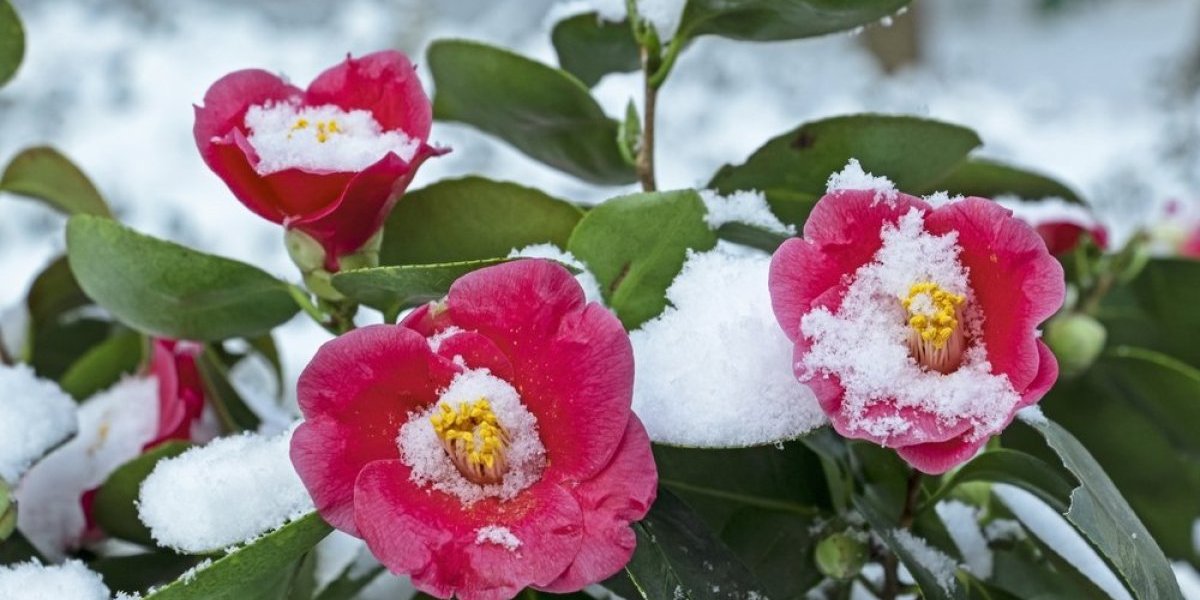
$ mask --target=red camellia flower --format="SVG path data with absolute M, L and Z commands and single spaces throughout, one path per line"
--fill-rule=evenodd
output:
M 294 434 L 290 456 L 322 516 L 336 528 L 365 539 L 375 556 L 393 572 L 409 574 L 418 589 L 438 597 L 468 600 L 510 598 L 529 586 L 552 592 L 574 591 L 614 574 L 628 562 L 636 542 L 629 524 L 643 517 L 655 498 L 657 477 L 647 433 L 631 411 L 633 363 L 631 344 L 619 321 L 601 305 L 585 303 L 583 290 L 564 267 L 546 260 L 520 260 L 476 271 L 455 282 L 445 300 L 418 308 L 400 324 L 360 328 L 323 345 L 298 381 L 299 405 L 306 419 Z
M 206 93 L 203 107 L 196 107 L 194 137 L 204 160 L 243 204 L 264 218 L 307 233 L 325 248 L 325 269 L 336 272 L 339 257 L 358 251 L 377 231 L 424 159 L 442 153 L 427 144 L 433 112 L 410 61 L 400 52 L 384 51 L 345 61 L 319 75 L 304 91 L 263 70 L 241 70 L 222 77 Z
M 953 200 L 937 205 L 884 187 L 870 190 L 834 189 L 818 202 L 805 225 L 803 239 L 789 239 L 773 256 L 769 287 L 777 320 L 794 344 L 795 375 L 812 389 L 836 430 L 846 437 L 866 439 L 894 449 L 914 467 L 928 473 L 941 473 L 969 459 L 993 435 L 1005 428 L 1018 409 L 1036 403 L 1058 378 L 1055 358 L 1038 336 L 1037 326 L 1061 307 L 1065 289 L 1062 269 L 1035 231 L 1004 208 L 982 197 Z

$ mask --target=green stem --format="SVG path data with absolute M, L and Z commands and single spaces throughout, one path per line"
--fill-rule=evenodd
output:
M 644 191 L 653 191 L 657 190 L 654 161 L 655 129 L 655 119 L 657 95 L 657 87 L 652 84 L 652 75 L 655 70 L 658 60 L 657 56 L 653 56 L 648 48 L 643 47 L 641 51 L 644 75 L 645 79 L 644 88 L 643 122 L 641 143 L 639 149 L 636 166 L 638 177 Z

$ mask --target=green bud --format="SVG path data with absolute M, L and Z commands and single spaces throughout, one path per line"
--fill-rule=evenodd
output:
M 285 245 L 289 255 L 302 273 L 307 274 L 317 270 L 324 269 L 326 256 L 326 252 L 319 242 L 307 234 L 297 229 L 288 229 L 285 234 Z
M 863 535 L 849 531 L 829 535 L 818 543 L 815 554 L 815 561 L 821 573 L 835 580 L 848 580 L 854 578 L 861 570 L 869 557 L 866 541 Z
M 1064 377 L 1074 377 L 1087 370 L 1095 361 L 1105 346 L 1106 340 L 1106 331 L 1104 326 L 1094 318 L 1088 315 L 1079 313 L 1070 313 L 1053 318 L 1046 326 L 1043 338 L 1058 359 L 1061 372 Z
M 317 269 L 303 274 L 304 281 L 306 288 L 320 298 L 334 302 L 338 302 L 345 300 L 345 296 L 340 293 L 332 284 L 332 274 L 323 269 Z
M 6 540 L 12 534 L 16 527 L 17 521 L 17 511 L 16 506 L 10 496 L 12 490 L 0 479 L 0 541 Z
M 375 234 L 355 253 L 343 256 L 339 260 L 339 267 L 341 271 L 348 271 L 358 269 L 375 267 L 379 266 L 379 258 L 383 235 L 382 228 Z

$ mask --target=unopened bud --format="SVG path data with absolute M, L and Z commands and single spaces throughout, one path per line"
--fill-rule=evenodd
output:
M 285 234 L 285 245 L 290 257 L 303 274 L 307 274 L 325 268 L 326 253 L 321 244 L 309 235 L 297 229 L 288 229 Z
M 1043 338 L 1058 359 L 1061 373 L 1066 377 L 1073 377 L 1087 370 L 1095 361 L 1104 348 L 1106 341 L 1106 328 L 1098 321 L 1089 315 L 1078 313 L 1070 313 L 1055 318 L 1047 324 Z
M 829 535 L 818 543 L 815 554 L 815 561 L 821 573 L 833 579 L 840 580 L 846 580 L 851 579 L 858 575 L 868 558 L 868 550 L 864 534 L 848 531 Z

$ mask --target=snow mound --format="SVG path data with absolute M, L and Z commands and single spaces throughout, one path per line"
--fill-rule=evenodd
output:
M 30 600 L 110 600 L 110 591 L 104 583 L 100 575 L 90 570 L 79 560 L 71 560 L 59 565 L 44 565 L 36 561 L 5 566 L 0 566 L 0 598 Z
M 37 378 L 32 368 L 26 365 L 6 366 L 0 364 L 0 478 L 14 484 L 31 465 L 48 450 L 77 432 L 76 403 L 53 382 Z

